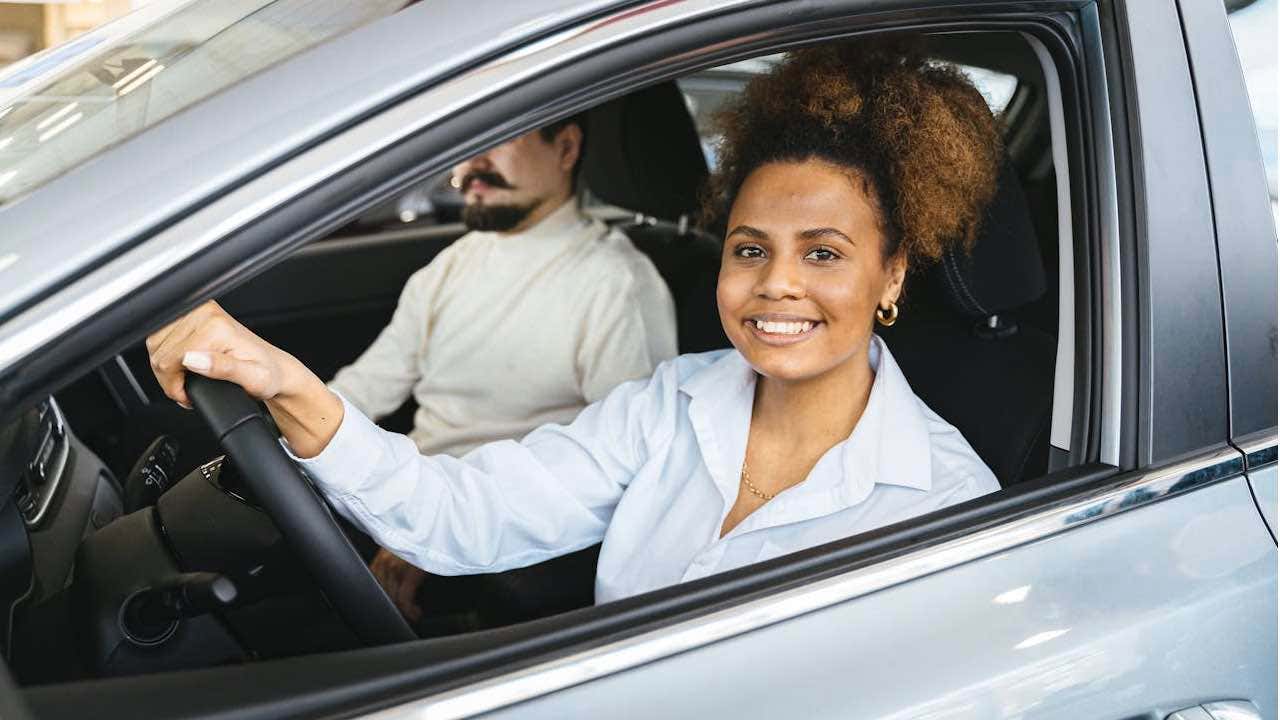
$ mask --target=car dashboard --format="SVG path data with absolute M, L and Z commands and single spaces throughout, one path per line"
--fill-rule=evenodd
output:
M 350 647 L 358 644 L 308 577 L 301 573 L 273 523 L 242 486 L 236 467 L 219 456 L 178 478 L 175 469 L 177 445 L 166 433 L 154 438 L 129 470 L 113 472 L 99 453 L 109 451 L 80 439 L 56 399 L 47 398 L 0 427 L 0 611 L 0 650 L 22 686 L 215 665 Z M 120 417 L 120 425 L 133 427 L 136 417 Z
M 43 645 L 58 642 L 53 637 L 67 634 L 64 627 L 53 632 L 25 633 L 20 630 L 24 619 L 21 609 L 42 605 L 62 594 L 70 582 L 80 540 L 122 516 L 121 486 L 100 459 L 74 436 L 59 405 L 49 397 L 0 427 L 0 497 L 6 498 L 0 517 L 0 609 L 4 610 L 0 643 L 10 663 L 17 659 L 20 644 Z

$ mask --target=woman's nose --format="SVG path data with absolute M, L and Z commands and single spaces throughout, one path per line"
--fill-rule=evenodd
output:
M 789 299 L 801 299 L 805 294 L 802 275 L 800 269 L 795 263 L 784 260 L 772 259 L 761 268 L 755 289 L 758 296 L 772 300 Z

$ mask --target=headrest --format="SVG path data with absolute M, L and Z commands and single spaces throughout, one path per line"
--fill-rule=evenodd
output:
M 932 270 L 935 284 L 952 307 L 963 315 L 973 319 L 986 319 L 1039 299 L 1046 291 L 1045 271 L 1024 191 L 1010 162 L 1002 162 L 996 193 L 987 210 L 973 250 L 967 254 L 961 249 L 947 252 Z
M 682 215 L 692 216 L 697 208 L 699 192 L 707 175 L 707 167 L 696 129 L 682 94 L 673 82 L 664 82 L 610 101 L 590 111 L 588 140 L 580 177 L 593 194 L 610 204 L 667 221 L 678 221 Z

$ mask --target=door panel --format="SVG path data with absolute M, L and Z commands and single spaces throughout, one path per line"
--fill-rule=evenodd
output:
M 389 321 L 406 280 L 464 232 L 460 223 L 315 241 L 219 299 L 232 315 L 270 342 L 292 353 L 324 380 L 329 380 L 337 370 L 356 359 Z M 145 347 L 140 342 L 122 355 L 137 384 L 153 403 L 130 414 L 129 423 L 98 422 L 99 418 L 80 417 L 76 425 L 86 430 L 86 439 L 117 473 L 126 473 L 142 450 L 161 432 L 177 439 L 182 449 L 177 469 L 185 472 L 218 453 L 202 423 L 165 399 L 151 371 Z M 411 429 L 414 404 L 410 401 L 382 421 L 386 428 L 403 432 Z
M 324 380 L 358 357 L 390 319 L 402 289 L 408 278 L 466 231 L 460 223 L 325 240 L 312 243 L 217 300 L 233 315 L 268 341 L 292 353 Z M 150 370 L 145 348 L 141 343 L 122 354 L 128 366 L 152 400 L 164 398 Z
M 1105 718 L 1160 717 L 1202 701 L 1224 698 L 1248 699 L 1264 710 L 1263 717 L 1276 718 L 1276 548 L 1259 517 L 1244 477 L 1237 477 L 1166 501 L 1154 503 L 1001 553 L 788 621 L 495 712 L 494 717 L 553 718 L 576 716 L 646 717 L 827 718 Z

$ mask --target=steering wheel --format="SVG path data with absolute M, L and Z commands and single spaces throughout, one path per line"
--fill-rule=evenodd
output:
M 188 373 L 185 387 L 192 404 L 239 470 L 243 481 L 273 521 L 287 543 L 345 623 L 365 645 L 379 645 L 414 640 L 416 636 L 343 533 L 325 502 L 279 443 L 279 436 L 261 413 L 258 405 L 236 384 Z

